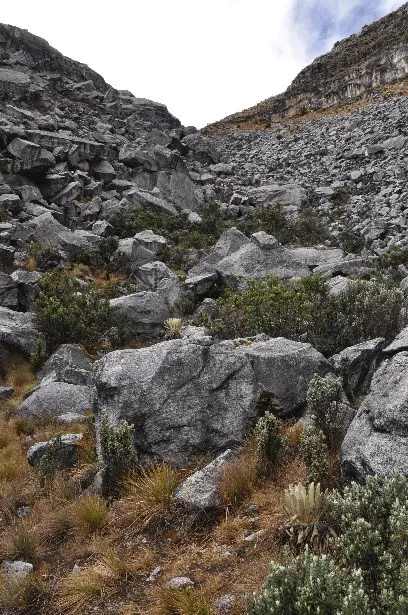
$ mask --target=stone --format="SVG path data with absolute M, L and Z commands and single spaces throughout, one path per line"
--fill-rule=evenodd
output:
M 174 206 L 169 203 L 159 196 L 157 196 L 145 190 L 137 189 L 133 189 L 124 193 L 124 195 L 127 201 L 134 207 L 138 209 L 147 209 L 158 213 L 162 213 L 174 215 L 177 215 L 177 211 Z
M 18 309 L 24 312 L 35 311 L 35 303 L 39 293 L 39 289 L 38 282 L 42 279 L 43 275 L 41 272 L 35 271 L 33 272 L 22 269 L 18 269 L 11 274 L 10 276 L 16 285 L 17 291 Z
M 28 89 L 30 85 L 30 77 L 25 73 L 10 69 L 0 68 L 0 92 L 15 95 L 21 95 L 25 93 Z
M 73 412 L 85 416 L 92 407 L 91 389 L 87 386 L 52 381 L 43 385 L 36 387 L 21 404 L 17 410 L 18 415 L 25 418 L 38 419 L 44 416 L 49 416 L 55 418 L 69 412 Z
M 4 346 L 18 351 L 29 357 L 36 347 L 40 336 L 35 327 L 33 314 L 16 312 L 4 307 L 0 307 L 0 346 Z
M 221 236 L 214 246 L 210 249 L 209 254 L 202 259 L 198 264 L 198 265 L 189 270 L 186 282 L 188 284 L 187 280 L 200 276 L 210 274 L 216 274 L 216 270 L 215 265 L 217 264 L 223 259 L 238 251 L 243 246 L 250 243 L 250 239 L 237 229 L 234 227 L 223 232 Z
M 325 375 L 332 371 L 330 364 L 321 353 L 314 349 L 310 344 L 298 342 L 279 337 L 251 343 L 247 346 L 240 346 L 240 352 L 244 353 L 250 360 L 258 386 L 273 401 L 276 412 L 283 416 L 292 416 L 299 413 L 304 407 L 306 403 L 306 396 L 309 383 L 314 374 Z
M 155 234 L 152 230 L 146 230 L 136 234 L 134 237 L 135 240 L 144 247 L 155 254 L 157 254 L 159 250 L 167 246 L 167 240 L 163 236 Z
M 169 308 L 165 300 L 160 293 L 149 291 L 143 291 L 117 298 L 111 300 L 110 304 L 113 309 L 127 318 L 132 325 L 133 329 L 135 335 L 148 336 L 156 336 L 163 332 L 163 324 L 166 319 L 170 317 L 170 313 Z
M 322 375 L 331 371 L 325 358 L 309 345 L 278 338 L 261 342 L 246 340 L 226 341 L 217 343 L 203 332 L 198 335 L 163 342 L 138 350 L 114 351 L 95 363 L 94 372 L 94 409 L 98 431 L 100 417 L 105 412 L 114 423 L 123 418 L 135 425 L 134 441 L 136 449 L 144 461 L 159 460 L 181 466 L 194 463 L 197 456 L 211 452 L 216 454 L 238 446 L 243 442 L 256 420 L 261 393 L 269 395 L 284 414 L 294 415 L 304 407 L 308 382 L 316 372 Z
M 304 264 L 296 258 L 288 248 L 278 245 L 272 249 L 269 244 L 267 250 L 260 246 L 256 240 L 246 244 L 237 251 L 218 262 L 215 268 L 224 283 L 234 290 L 239 290 L 244 289 L 248 280 L 253 279 L 262 279 L 269 275 L 282 280 L 287 280 L 296 277 L 303 277 L 311 275 L 311 270 Z
M 372 377 L 379 366 L 382 358 L 382 353 L 385 343 L 385 338 L 377 338 L 347 348 L 335 355 L 331 357 L 330 362 L 334 367 L 335 371 L 343 377 L 343 385 L 346 393 L 349 397 L 354 398 L 361 395 L 366 395 L 369 389 Z
M 408 327 L 405 327 L 388 346 L 384 349 L 384 353 L 391 354 L 397 353 L 408 349 Z
M 231 450 L 227 450 L 212 462 L 190 476 L 174 490 L 174 498 L 178 501 L 189 507 L 195 507 L 201 509 L 212 509 L 221 506 L 221 499 L 219 490 L 220 482 L 220 478 L 223 468 L 234 458 L 234 454 Z
M 34 568 L 33 564 L 26 562 L 18 560 L 4 560 L 2 564 L 3 571 L 7 576 L 16 577 L 25 577 L 32 573 Z
M 114 168 L 111 163 L 107 160 L 100 160 L 100 161 L 93 163 L 91 167 L 93 173 L 97 178 L 107 182 L 109 182 L 116 177 L 116 173 Z
M 18 310 L 18 305 L 17 286 L 15 282 L 12 277 L 0 271 L 0 306 L 15 310 Z
M 15 390 L 11 387 L 7 386 L 0 386 L 0 400 L 8 399 L 13 395 L 14 391 Z
M 408 475 L 408 423 L 406 419 L 406 410 L 408 402 L 408 352 L 401 352 L 391 358 L 384 361 L 373 377 L 369 393 L 361 405 L 347 432 L 341 448 L 341 456 L 342 466 L 346 475 L 361 482 L 368 474 L 374 474 L 385 477 L 400 474 Z
M 188 577 L 174 577 L 167 582 L 167 586 L 171 588 L 182 589 L 189 587 L 193 587 L 194 586 L 194 582 Z
M 220 156 L 213 141 L 204 136 L 199 133 L 196 133 L 185 136 L 182 142 L 193 152 L 194 158 L 205 164 L 216 164 L 220 162 Z
M 70 384 L 87 386 L 91 383 L 92 371 L 92 364 L 89 357 L 83 347 L 78 345 L 64 344 L 59 347 L 44 364 L 36 376 L 41 380 L 43 385 L 45 378 L 47 383 L 52 382 L 64 382 Z
M 262 186 L 250 189 L 248 192 L 250 202 L 257 206 L 266 207 L 277 204 L 283 207 L 284 211 L 289 212 L 297 212 L 305 201 L 307 200 L 307 195 L 305 189 L 301 186 L 297 184 L 267 184 Z
M 76 465 L 78 458 L 77 442 L 81 440 L 83 436 L 82 434 L 65 434 L 61 436 L 57 454 L 53 459 L 56 468 L 60 469 L 65 468 L 70 468 Z M 29 448 L 27 452 L 27 459 L 29 464 L 34 467 L 38 467 L 44 455 L 48 451 L 50 446 L 59 441 L 55 438 L 45 442 L 39 442 Z

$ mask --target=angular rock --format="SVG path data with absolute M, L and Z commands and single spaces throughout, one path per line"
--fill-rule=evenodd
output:
M 408 405 L 408 352 L 402 352 L 385 361 L 373 376 L 370 391 L 358 411 L 348 430 L 341 449 L 341 457 L 343 469 L 348 476 L 360 481 L 367 475 L 374 474 L 381 476 L 390 476 L 398 474 L 408 475 L 408 424 L 406 416 L 406 409 Z
M 341 375 L 343 379 L 343 384 L 346 394 L 352 398 L 354 398 L 359 395 L 366 395 L 369 389 L 372 377 L 381 362 L 381 352 L 384 346 L 385 342 L 384 338 L 377 338 L 345 349 L 339 353 L 331 357 L 330 362 L 334 367 L 337 373 Z
M 78 345 L 64 344 L 57 349 L 45 363 L 41 369 L 37 374 L 37 377 L 42 380 L 42 385 L 45 382 L 63 382 L 76 385 L 89 385 L 91 380 L 92 372 L 92 364 L 89 357 L 83 348 Z
M 0 307 L 0 346 L 3 345 L 21 352 L 29 357 L 35 349 L 38 341 L 40 337 L 35 327 L 32 313 L 21 313 L 10 310 L 8 308 Z
M 120 314 L 124 315 L 132 324 L 135 335 L 148 336 L 156 336 L 163 332 L 163 323 L 170 315 L 169 308 L 164 298 L 157 292 L 144 291 L 113 299 L 110 302 L 111 307 Z
M 12 277 L 0 271 L 0 306 L 15 310 L 18 308 L 17 286 Z
M 175 499 L 190 507 L 196 507 L 202 509 L 210 509 L 219 507 L 221 504 L 221 500 L 219 488 L 220 484 L 220 476 L 223 469 L 234 456 L 233 451 L 227 450 L 212 462 L 200 470 L 190 476 L 176 488 L 174 495 Z
M 89 387 L 82 385 L 69 384 L 64 382 L 56 382 L 52 381 L 34 389 L 18 408 L 17 413 L 20 416 L 33 419 L 37 419 L 43 416 L 49 416 L 55 418 L 66 413 L 71 412 L 84 415 L 92 408 L 92 401 L 91 390 Z
M 75 466 L 78 460 L 78 455 L 77 442 L 81 440 L 83 436 L 82 434 L 65 434 L 61 436 L 57 454 L 53 460 L 57 469 L 68 468 Z M 27 452 L 27 459 L 29 464 L 34 467 L 38 467 L 44 454 L 46 454 L 50 446 L 59 441 L 55 438 L 44 442 L 39 442 L 29 448 Z

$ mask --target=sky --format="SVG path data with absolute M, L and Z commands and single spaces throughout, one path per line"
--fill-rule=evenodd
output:
M 404 4 L 404 0 L 117 0 L 71 0 L 63 2 L 52 0 L 15 0 L 9 3 L 3 0 L 0 12 L 0 21 L 26 29 L 42 37 L 64 54 L 88 65 L 102 75 L 107 82 L 119 89 L 130 90 L 135 96 L 147 98 L 163 103 L 186 125 L 202 126 L 244 109 L 285 90 L 301 69 L 318 56 L 330 50 L 336 41 L 360 30 L 364 26 Z

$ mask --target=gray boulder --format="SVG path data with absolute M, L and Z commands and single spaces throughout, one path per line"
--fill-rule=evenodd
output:
M 310 344 L 298 342 L 281 337 L 253 343 L 247 346 L 243 345 L 240 349 L 250 360 L 259 389 L 265 393 L 273 400 L 276 411 L 283 416 L 287 415 L 291 416 L 300 412 L 306 404 L 306 396 L 309 383 L 314 374 L 325 375 L 332 371 L 331 366 L 321 353 L 314 349 Z
M 202 509 L 210 509 L 219 507 L 221 503 L 219 488 L 220 486 L 220 476 L 222 471 L 234 456 L 234 452 L 229 449 L 219 456 L 212 462 L 200 470 L 190 476 L 175 489 L 174 496 L 176 500 L 190 507 L 196 507 Z
M 78 460 L 78 455 L 77 442 L 81 440 L 83 436 L 82 434 L 67 434 L 62 435 L 59 442 L 60 446 L 56 447 L 55 457 L 53 460 L 57 469 L 74 467 Z M 29 448 L 27 452 L 27 459 L 29 464 L 33 467 L 38 467 L 39 464 L 42 458 L 47 452 L 52 445 L 58 443 L 58 439 L 56 438 L 50 439 L 52 440 L 37 443 Z
M 18 306 L 20 310 L 25 312 L 34 311 L 36 299 L 39 293 L 39 288 L 38 283 L 44 275 L 37 271 L 32 272 L 20 269 L 15 271 L 10 275 L 16 286 L 17 290 Z
M 284 414 L 294 414 L 304 406 L 308 382 L 316 372 L 322 374 L 329 372 L 330 367 L 323 357 L 309 345 L 289 341 L 282 338 L 261 341 L 241 340 L 214 343 L 210 336 L 201 333 L 180 339 L 168 341 L 143 349 L 118 351 L 109 354 L 95 364 L 94 379 L 94 411 L 98 418 L 105 412 L 113 423 L 125 419 L 135 425 L 135 445 L 142 458 L 163 460 L 177 465 L 190 464 L 201 454 L 217 453 L 241 444 L 256 420 L 261 393 L 267 393 Z
M 0 346 L 3 345 L 19 351 L 28 356 L 35 350 L 38 341 L 40 337 L 34 323 L 33 314 L 16 312 L 4 307 L 0 307 Z
M 382 476 L 391 476 L 399 473 L 408 475 L 408 423 L 407 419 L 408 393 L 408 352 L 402 352 L 385 361 L 374 375 L 369 393 L 360 407 L 348 430 L 342 446 L 341 453 L 342 466 L 346 474 L 357 480 L 363 480 L 367 474 L 376 474 Z
M 34 389 L 18 408 L 17 415 L 28 418 L 37 419 L 43 416 L 57 417 L 69 413 L 73 413 L 85 415 L 92 407 L 92 401 L 91 390 L 88 386 L 82 385 L 77 385 L 63 382 L 45 381 L 45 384 L 41 385 Z
M 131 294 L 126 296 L 113 299 L 110 302 L 111 307 L 120 314 L 125 316 L 133 326 L 135 335 L 148 336 L 156 336 L 163 331 L 163 323 L 170 315 L 169 307 L 164 297 L 159 292 L 145 291 Z
M 330 362 L 338 374 L 342 376 L 343 380 L 343 386 L 346 393 L 350 398 L 354 398 L 360 395 L 366 395 L 369 389 L 372 377 L 379 365 L 382 357 L 381 353 L 385 342 L 384 338 L 377 338 L 347 348 L 335 355 L 331 357 Z
M 0 271 L 0 306 L 15 310 L 19 309 L 18 308 L 18 299 L 17 286 L 15 282 L 12 277 Z
M 83 348 L 78 345 L 65 344 L 60 346 L 51 356 L 46 362 L 36 376 L 42 381 L 41 384 L 52 382 L 63 382 L 76 385 L 89 385 L 91 380 L 92 372 L 92 364 L 89 357 Z
M 384 349 L 384 353 L 390 354 L 394 354 L 400 352 L 404 350 L 408 350 L 408 327 L 405 327 L 389 345 Z
M 248 191 L 248 196 L 251 203 L 257 206 L 267 207 L 273 205 L 280 205 L 287 214 L 296 214 L 302 205 L 307 199 L 306 190 L 299 184 L 292 183 L 290 184 L 266 184 L 259 187 L 253 188 Z
M 251 241 L 229 256 L 220 261 L 216 266 L 216 270 L 225 284 L 235 290 L 244 289 L 247 281 L 251 279 L 262 279 L 269 275 L 285 281 L 295 277 L 305 277 L 310 275 L 311 271 L 308 266 L 300 261 L 292 251 L 278 244 L 273 238 L 267 243 L 264 234 L 261 241 L 258 233 L 251 237 Z

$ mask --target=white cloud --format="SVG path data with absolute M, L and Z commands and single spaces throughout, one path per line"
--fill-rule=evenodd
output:
M 296 75 L 313 57 L 309 50 L 311 25 L 304 22 L 293 22 L 293 9 L 298 0 L 162 0 L 117 0 L 113 3 L 107 0 L 72 0 L 68 3 L 57 3 L 53 0 L 21 0 L 2 5 L 1 21 L 25 28 L 46 39 L 64 54 L 90 65 L 115 87 L 131 90 L 135 95 L 163 102 L 185 124 L 202 125 L 252 105 L 285 89 Z M 310 7 L 321 1 L 323 14 L 333 20 L 357 4 L 367 4 L 367 0 L 301 0 L 302 4 Z M 403 3 L 383 0 L 383 4 L 392 5 L 390 10 Z M 370 0 L 376 8 L 380 0 Z M 333 42 L 329 36 L 324 47 Z

